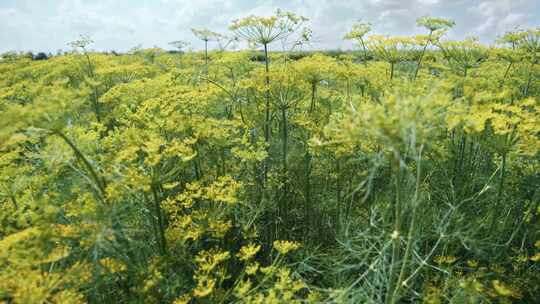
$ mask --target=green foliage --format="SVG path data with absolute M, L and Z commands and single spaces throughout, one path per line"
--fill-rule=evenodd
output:
M 517 30 L 503 36 L 496 47 L 487 48 L 476 40 L 448 41 L 441 38 L 453 21 L 427 17 L 417 20 L 430 33 L 414 37 L 366 36 L 371 27 L 358 22 L 345 37 L 359 42 L 362 53 L 269 53 L 267 45 L 299 32 L 306 19 L 280 10 L 270 17 L 249 17 L 232 23 L 231 28 L 237 36 L 264 48 L 263 60 L 255 61 L 256 51 L 217 52 L 170 54 L 158 49 L 136 49 L 130 54 L 116 56 L 90 52 L 88 36 L 71 43 L 76 52 L 35 62 L 27 56 L 13 53 L 1 55 L 0 68 L 0 303 L 414 303 L 534 303 L 540 296 L 540 192 L 540 97 L 538 57 L 538 30 Z M 207 30 L 193 30 L 204 42 L 230 39 Z M 171 44 L 181 50 L 187 46 L 179 41 Z

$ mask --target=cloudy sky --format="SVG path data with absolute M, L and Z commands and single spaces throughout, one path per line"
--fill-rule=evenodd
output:
M 309 17 L 315 40 L 312 47 L 318 49 L 341 48 L 346 49 L 351 47 L 350 43 L 344 42 L 341 38 L 354 22 L 359 19 L 372 23 L 374 32 L 378 34 L 405 35 L 420 33 L 421 29 L 415 28 L 415 18 L 426 15 L 453 18 L 457 24 L 450 34 L 452 38 L 462 38 L 468 35 L 479 36 L 483 42 L 489 43 L 498 35 L 517 26 L 524 28 L 540 26 L 540 0 L 116 0 L 115 0 L 0 0 L 0 53 L 12 50 L 50 51 L 54 52 L 59 49 L 69 50 L 67 43 L 75 39 L 81 34 L 90 35 L 96 43 L 92 47 L 97 50 L 113 50 L 124 51 L 140 44 L 145 47 L 157 46 L 167 48 L 167 43 L 174 40 L 190 41 L 194 49 L 200 49 L 203 45 L 190 32 L 191 27 L 205 27 L 225 34 L 231 20 L 252 14 L 259 15 L 270 15 L 277 7 Z

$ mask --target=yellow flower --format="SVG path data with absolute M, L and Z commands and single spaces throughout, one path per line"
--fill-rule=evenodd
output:
M 191 228 L 187 230 L 187 232 L 185 236 L 185 240 L 189 240 L 190 239 L 194 241 L 198 240 L 204 233 L 204 230 L 200 227 L 191 227 Z
M 184 295 L 183 295 L 174 300 L 172 304 L 188 304 L 190 302 L 191 298 L 191 296 L 186 294 Z
M 247 294 L 251 288 L 252 284 L 250 280 L 248 278 L 247 280 L 240 283 L 235 289 L 237 294 L 240 298 Z
M 528 256 L 524 254 L 519 255 L 517 258 L 516 256 L 516 261 L 522 263 L 526 262 L 528 260 Z
M 449 265 L 454 263 L 457 259 L 457 257 L 453 256 L 443 256 L 439 255 L 434 258 L 434 260 L 435 262 L 440 265 L 441 264 L 449 264 Z
M 242 247 L 241 247 L 240 251 L 237 255 L 241 261 L 246 261 L 250 259 L 257 254 L 261 247 L 260 245 L 250 244 L 251 245 L 246 245 Z
M 206 276 L 197 276 L 196 278 L 197 282 L 197 286 L 196 287 L 193 291 L 193 295 L 196 297 L 205 297 L 212 293 L 215 287 L 215 283 L 216 283 L 214 279 L 212 279 L 205 275 Z
M 114 273 L 124 271 L 127 269 L 126 265 L 120 261 L 110 258 L 104 258 L 99 261 L 102 266 L 106 268 L 112 273 Z
M 175 188 L 181 183 L 177 182 L 173 182 L 169 183 L 163 184 L 163 188 L 166 190 L 170 190 Z
M 469 267 L 477 267 L 478 265 L 478 261 L 474 260 L 467 260 L 466 262 Z
M 278 240 L 273 243 L 275 249 L 281 254 L 285 254 L 291 251 L 299 249 L 301 245 L 300 243 L 292 241 L 288 241 Z
M 254 275 L 257 271 L 259 268 L 259 264 L 256 262 L 249 264 L 246 268 L 245 272 L 249 275 Z
M 272 274 L 278 269 L 274 266 L 271 265 L 266 267 L 261 267 L 260 270 L 262 273 L 269 275 L 270 274 Z
M 199 269 L 203 271 L 204 273 L 208 273 L 214 269 L 217 265 L 226 260 L 230 257 L 229 252 L 223 251 L 223 252 L 215 250 L 208 251 L 203 251 L 198 254 L 195 259 Z
M 217 238 L 223 238 L 227 232 L 232 226 L 232 225 L 230 221 L 225 222 L 219 221 L 212 221 L 209 223 L 209 227 L 212 232 L 212 235 Z
M 498 280 L 493 280 L 492 283 L 495 290 L 499 295 L 506 296 L 511 296 L 515 293 L 514 292 Z

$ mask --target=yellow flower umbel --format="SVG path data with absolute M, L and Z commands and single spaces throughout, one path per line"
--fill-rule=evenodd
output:
M 250 244 L 251 245 L 246 245 L 241 248 L 239 253 L 237 254 L 238 258 L 242 261 L 247 261 L 254 257 L 260 249 L 261 247 L 260 245 Z
M 450 265 L 454 263 L 457 259 L 457 257 L 451 255 L 447 256 L 437 255 L 434 259 L 435 262 L 440 265 L 442 264 L 446 264 Z
M 123 262 L 110 258 L 104 258 L 99 261 L 102 266 L 106 268 L 109 272 L 114 273 L 125 271 L 127 269 L 125 264 Z
M 301 244 L 297 242 L 292 241 L 288 241 L 278 240 L 273 242 L 274 247 L 280 254 L 284 255 L 291 251 L 298 250 L 301 246 Z
M 197 286 L 196 287 L 193 291 L 193 295 L 200 298 L 205 297 L 212 293 L 214 290 L 216 283 L 215 279 L 210 278 L 208 275 L 197 275 L 195 278 L 197 282 Z
M 213 250 L 208 251 L 202 251 L 195 259 L 199 270 L 205 273 L 209 273 L 217 266 L 225 260 L 229 259 L 230 255 L 229 252 L 223 251 Z

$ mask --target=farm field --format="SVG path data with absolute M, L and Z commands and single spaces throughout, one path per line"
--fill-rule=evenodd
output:
M 203 29 L 192 30 L 205 49 L 192 52 L 182 40 L 170 44 L 177 51 L 137 48 L 125 53 L 92 51 L 92 38 L 84 36 L 71 43 L 72 51 L 52 56 L 7 52 L 0 58 L 0 303 L 497 303 L 538 303 L 540 296 L 540 29 L 509 29 L 489 46 L 474 38 L 450 39 L 447 34 L 456 24 L 450 19 L 423 17 L 416 21 L 423 34 L 412 36 L 386 36 L 374 34 L 369 23 L 357 22 L 348 33 L 335 33 L 355 43 L 354 51 L 302 51 L 313 36 L 306 18 L 282 10 L 269 17 L 252 16 L 233 21 L 226 35 Z M 243 43 L 250 47 L 235 50 L 232 46 Z

